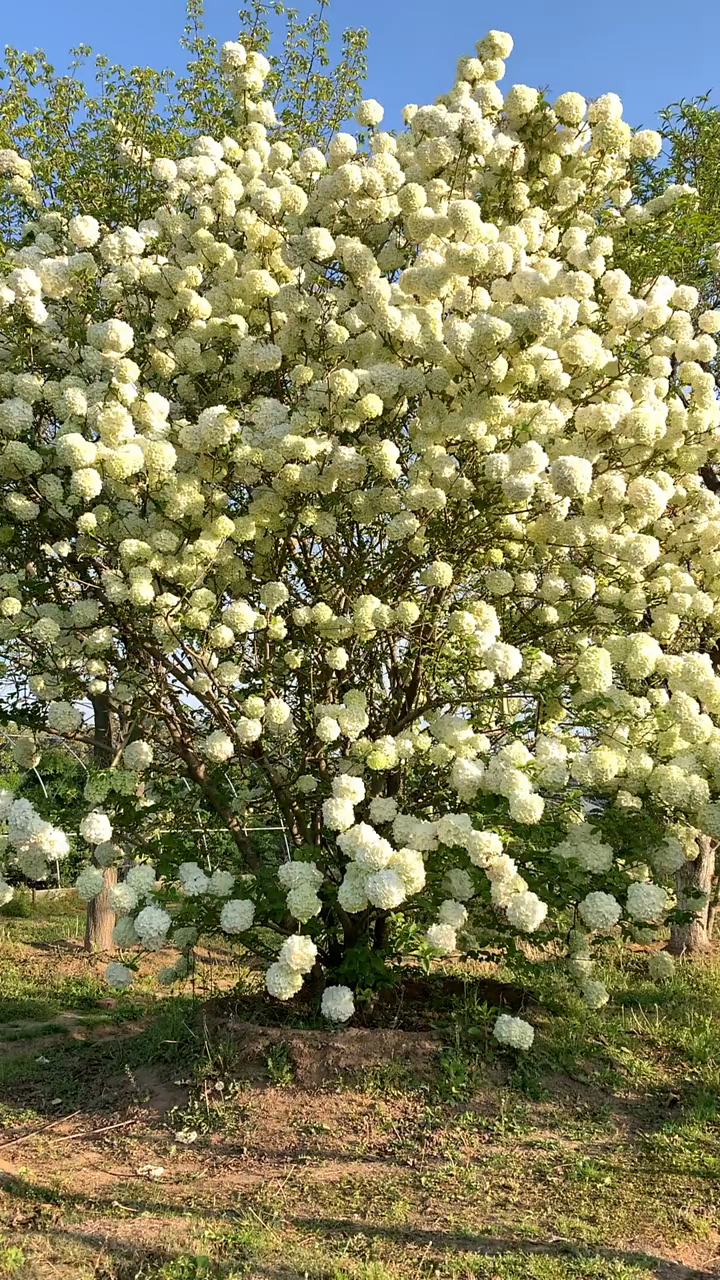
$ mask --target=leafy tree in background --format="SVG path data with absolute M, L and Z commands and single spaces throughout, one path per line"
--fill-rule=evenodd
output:
M 659 157 L 637 162 L 631 183 L 638 203 L 638 214 L 616 246 L 617 260 L 637 286 L 641 281 L 664 275 L 683 280 L 697 288 L 703 305 L 713 309 L 720 306 L 720 111 L 709 94 L 671 104 L 660 112 L 663 149 Z M 720 878 L 716 873 L 715 841 L 704 835 L 699 858 L 686 864 L 677 874 L 676 891 L 684 915 L 672 927 L 671 948 L 678 953 L 704 950 L 710 942 L 720 894 Z M 715 466 L 706 464 L 701 469 L 704 481 L 713 492 L 720 491 L 720 477 Z M 688 193 L 662 211 L 670 191 L 687 187 Z M 720 650 L 714 642 L 710 651 L 715 666 L 720 665 Z M 717 384 L 720 377 L 720 358 L 710 362 Z M 646 209 L 655 215 L 644 220 Z

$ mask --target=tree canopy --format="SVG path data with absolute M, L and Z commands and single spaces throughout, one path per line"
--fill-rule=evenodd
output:
M 257 26 L 246 43 L 226 42 L 218 53 L 203 39 L 194 47 L 202 85 L 191 128 L 176 105 L 124 153 L 128 179 L 115 203 L 102 162 L 84 204 L 79 170 L 69 168 L 55 192 L 52 144 L 2 150 L 6 246 L 0 288 L 0 479 L 3 509 L 0 643 L 10 665 L 2 693 L 7 715 L 25 726 L 31 754 L 45 732 L 96 751 L 80 833 L 94 854 L 77 887 L 90 900 L 104 889 L 103 866 L 134 863 L 110 892 L 118 945 L 179 948 L 166 980 L 184 977 L 198 930 L 219 929 L 268 956 L 267 990 L 288 1000 L 311 972 L 329 1019 L 352 1017 L 354 992 L 386 979 L 388 958 L 512 946 L 528 934 L 566 939 L 570 973 L 593 1008 L 608 997 L 593 975 L 592 944 L 617 926 L 643 938 L 673 917 L 672 875 L 698 854 L 698 839 L 720 834 L 720 683 L 712 658 L 720 631 L 720 499 L 703 478 L 719 460 L 713 259 L 704 222 L 672 276 L 655 252 L 696 197 L 652 168 L 664 141 L 654 130 L 631 131 L 616 95 L 546 97 L 524 84 L 500 91 L 511 37 L 490 31 L 434 105 L 407 108 L 401 134 L 386 133 L 377 101 L 358 103 L 355 133 L 336 129 L 357 80 L 310 79 L 312 96 L 286 91 Z M 214 868 L 188 858 L 158 871 L 136 834 L 179 773 L 228 837 Z M 12 844 L 18 866 L 36 864 L 54 838 L 30 825 Z M 324 31 L 292 20 L 295 85 Z M 257 840 L 247 816 L 251 809 L 276 818 L 281 838 Z M 505 1018 L 498 1037 L 529 1048 L 533 1028 Z M 342 65 L 357 69 L 363 41 L 356 34 Z M 111 964 L 110 981 L 127 984 L 130 968 Z

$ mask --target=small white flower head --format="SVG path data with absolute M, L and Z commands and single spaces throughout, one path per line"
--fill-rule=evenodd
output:
M 123 751 L 123 761 L 127 769 L 136 772 L 141 772 L 148 768 L 153 761 L 153 749 L 151 744 L 141 739 L 137 739 L 126 746 Z
M 220 54 L 220 65 L 222 70 L 228 72 L 233 72 L 240 71 L 246 65 L 247 59 L 247 53 L 245 48 L 241 43 L 233 41 L 225 41 L 221 47 Z
M 111 988 L 118 989 L 123 989 L 127 987 L 132 983 L 133 977 L 132 971 L 126 966 L 119 962 L 111 962 L 106 966 L 105 973 L 106 981 Z
M 327 986 L 322 994 L 321 1007 L 322 1014 L 330 1021 L 341 1023 L 346 1022 L 354 1015 L 355 1008 L 352 990 L 345 985 Z
M 134 927 L 134 921 L 130 915 L 120 915 L 116 921 L 113 931 L 112 938 L 113 942 L 118 948 L 123 949 L 138 945 L 140 941 Z
M 331 786 L 333 794 L 336 798 L 346 799 L 354 805 L 361 803 L 365 796 L 365 786 L 361 778 L 348 774 L 341 774 L 333 779 Z
M 442 887 L 452 898 L 461 902 L 467 901 L 475 895 L 476 887 L 470 875 L 461 868 L 454 868 L 447 872 L 443 879 Z
M 426 941 L 430 948 L 439 955 L 447 955 L 455 951 L 457 946 L 456 931 L 450 924 L 438 923 L 429 927 L 426 933 Z
M 201 745 L 201 749 L 206 758 L 213 763 L 220 764 L 228 760 L 234 755 L 235 749 L 231 738 L 221 730 L 217 730 L 206 736 Z
M 255 908 L 254 901 L 247 899 L 235 899 L 227 902 L 223 905 L 220 915 L 220 927 L 226 934 L 239 934 L 251 928 L 254 920 Z
M 497 833 L 490 831 L 474 831 L 469 834 L 466 847 L 471 862 L 478 867 L 485 867 L 492 858 L 499 857 L 502 853 L 503 847 L 501 838 Z
M 420 578 L 422 583 L 427 586 L 443 588 L 450 586 L 453 580 L 453 570 L 451 566 L 445 562 L 436 560 L 421 571 Z
M 394 798 L 377 797 L 370 801 L 369 810 L 369 815 L 372 822 L 380 824 L 393 821 L 398 813 L 397 803 Z
M 137 894 L 133 887 L 125 881 L 110 886 L 108 890 L 108 899 L 110 907 L 120 917 L 128 915 L 137 907 L 139 899 Z
M 82 713 L 71 704 L 65 701 L 54 701 L 49 703 L 47 710 L 47 723 L 48 729 L 64 734 L 73 733 L 82 725 Z
M 666 890 L 660 886 L 641 882 L 635 882 L 629 886 L 626 900 L 628 913 L 632 919 L 645 923 L 653 923 L 662 919 L 670 904 Z
M 309 973 L 315 962 L 317 955 L 317 948 L 312 939 L 304 935 L 295 934 L 288 938 L 283 945 L 279 954 L 279 960 L 289 968 L 301 974 Z
M 618 922 L 622 913 L 622 908 L 614 896 L 601 891 L 595 891 L 588 894 L 580 903 L 578 908 L 580 916 L 588 929 L 595 931 L 606 931 L 614 927 Z
M 126 877 L 125 883 L 131 887 L 139 897 L 146 897 L 155 892 L 157 878 L 154 866 L 148 863 L 139 863 L 130 868 Z
M 596 1010 L 601 1008 L 609 1001 L 609 992 L 602 982 L 586 977 L 581 983 L 580 989 L 583 1000 L 590 1008 Z
M 305 923 L 320 913 L 322 906 L 321 901 L 315 890 L 309 882 L 306 881 L 290 889 L 287 896 L 286 902 L 289 913 L 295 919 L 301 923 Z
M 320 717 L 316 725 L 315 731 L 318 738 L 323 742 L 328 744 L 338 739 L 341 733 L 341 729 L 337 720 L 333 717 L 326 715 Z
M 152 905 L 148 905 L 142 909 L 134 921 L 135 929 L 142 944 L 149 950 L 157 950 L 165 945 L 167 934 L 172 922 L 169 914 L 161 908 Z
M 386 868 L 369 875 L 365 884 L 365 892 L 370 903 L 381 910 L 392 910 L 399 906 L 406 898 L 406 889 L 404 880 L 396 871 L 390 868 Z
M 544 920 L 547 914 L 547 905 L 534 893 L 530 891 L 525 891 L 511 897 L 506 910 L 507 918 L 512 927 L 527 933 L 534 932 Z
M 268 968 L 265 978 L 268 993 L 281 1001 L 286 1001 L 292 998 L 302 987 L 303 975 L 283 962 L 277 961 Z
M 468 917 L 468 913 L 463 904 L 451 899 L 447 899 L 441 905 L 438 914 L 438 919 L 440 924 L 449 926 L 456 931 L 462 929 L 466 924 Z
M 227 897 L 233 890 L 235 883 L 235 878 L 230 872 L 223 870 L 215 870 L 210 877 L 207 890 L 210 895 L 218 897 Z
M 648 957 L 648 971 L 651 978 L 655 981 L 666 982 L 671 980 L 675 975 L 676 967 L 672 956 L 665 949 L 651 953 Z
M 499 1044 L 523 1051 L 530 1050 L 534 1040 L 534 1028 L 523 1019 L 502 1013 L 498 1018 L 493 1029 L 493 1035 Z
M 363 127 L 375 127 L 382 121 L 384 114 L 384 110 L 381 104 L 375 99 L 367 99 L 359 102 L 355 115 L 356 121 Z
M 103 813 L 96 810 L 86 815 L 80 824 L 79 831 L 81 836 L 88 844 L 97 845 L 110 841 L 112 836 L 112 827 L 109 817 Z
M 78 249 L 85 250 L 96 244 L 100 236 L 100 226 L 96 219 L 89 215 L 78 215 L 71 219 L 68 226 L 68 237 Z
M 82 899 L 87 902 L 91 901 L 101 893 L 104 887 L 104 876 L 101 869 L 88 865 L 80 871 L 75 883 L 75 890 Z
M 190 897 L 206 895 L 210 890 L 210 880 L 208 876 L 196 862 L 182 862 L 178 868 L 178 876 L 183 892 Z
M 355 821 L 353 804 L 351 799 L 332 796 L 323 803 L 322 809 L 324 826 L 333 831 L 344 831 L 351 827 Z

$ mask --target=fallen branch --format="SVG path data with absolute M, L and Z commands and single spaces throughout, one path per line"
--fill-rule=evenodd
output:
M 4 1143 L 0 1144 L 0 1150 L 5 1149 L 18 1143 L 35 1137 L 40 1135 L 48 1130 L 65 1121 L 71 1119 L 80 1114 L 80 1110 L 67 1116 L 63 1116 L 56 1119 L 43 1126 L 39 1129 L 18 1136 Z

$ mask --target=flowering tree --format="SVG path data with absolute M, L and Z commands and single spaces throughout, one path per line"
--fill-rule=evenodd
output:
M 717 457 L 720 415 L 711 371 L 720 314 L 700 307 L 697 289 L 660 275 L 634 286 L 612 255 L 637 216 L 628 181 L 632 161 L 658 153 L 659 135 L 630 130 L 612 93 L 589 104 L 572 92 L 550 104 L 529 86 L 498 89 L 511 37 L 491 31 L 459 65 L 452 91 L 431 107 L 407 107 L 400 137 L 381 131 L 382 109 L 373 99 L 358 106 L 359 137 L 337 132 L 323 151 L 276 127 L 263 54 L 228 42 L 220 63 L 237 108 L 232 135 L 198 138 L 185 156 L 156 158 L 151 172 L 166 194 L 151 218 L 110 230 L 91 214 L 32 214 L 5 260 L 0 295 L 2 646 L 14 664 L 13 717 L 72 741 L 87 736 L 85 705 L 101 695 L 116 734 L 112 756 L 90 781 L 82 836 L 104 866 L 120 858 L 117 824 L 131 837 L 133 807 L 152 803 L 152 787 L 180 770 L 233 841 L 233 858 L 212 872 L 186 860 L 172 874 L 140 859 L 112 892 L 118 945 L 176 943 L 181 957 L 164 977 L 182 977 L 198 929 L 217 928 L 271 954 L 266 987 L 288 1000 L 310 972 L 330 1019 L 351 1017 L 354 987 L 373 985 L 392 949 L 414 948 L 427 956 L 569 928 L 570 971 L 593 1007 L 608 997 L 592 974 L 591 942 L 612 928 L 656 929 L 674 905 L 663 883 L 697 851 L 697 833 L 720 833 L 720 683 L 707 652 L 720 628 L 720 501 L 698 473 Z M 279 816 L 288 846 L 257 848 L 241 797 Z M 33 208 L 32 168 L 14 150 L 0 155 L 10 195 Z M 497 1038 L 527 1048 L 533 1029 L 505 1018 Z M 88 865 L 77 886 L 90 899 L 104 885 L 100 867 Z M 131 971 L 115 963 L 108 977 L 121 986 Z

